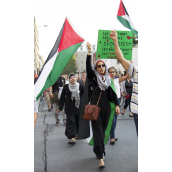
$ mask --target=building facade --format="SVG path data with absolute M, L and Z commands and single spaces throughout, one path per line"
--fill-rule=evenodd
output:
M 86 58 L 88 53 L 88 49 L 86 45 L 87 44 L 82 44 L 78 49 L 75 54 L 75 63 L 76 71 L 77 75 L 79 70 L 79 76 L 81 77 L 83 71 L 86 71 Z M 91 44 L 92 50 L 92 57 L 95 52 L 96 52 L 97 46 L 96 44 L 92 45 Z M 93 65 L 93 58 L 91 60 Z
M 36 73 L 37 75 L 39 72 L 39 63 L 40 59 L 39 54 L 39 36 L 37 27 L 35 17 L 34 18 L 34 70 Z
M 44 64 L 44 61 L 43 56 L 40 55 L 39 58 L 39 65 L 38 74 L 39 74 Z

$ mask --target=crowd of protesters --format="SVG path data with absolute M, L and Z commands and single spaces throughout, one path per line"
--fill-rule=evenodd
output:
M 137 135 L 138 135 L 138 70 L 137 66 L 134 66 L 131 61 L 124 59 L 123 55 L 118 45 L 118 41 L 116 32 L 115 30 L 110 33 L 110 37 L 114 42 L 114 46 L 117 60 L 120 62 L 125 70 L 124 74 L 117 73 L 115 67 L 108 68 L 103 60 L 97 60 L 92 66 L 90 65 L 91 55 L 91 45 L 87 42 L 88 52 L 86 63 L 86 71 L 82 71 L 82 76 L 81 78 L 73 73 L 71 73 L 68 75 L 61 75 L 53 85 L 48 88 L 44 91 L 44 96 L 46 97 L 48 110 L 49 112 L 54 110 L 55 120 L 55 124 L 58 126 L 60 122 L 59 116 L 61 112 L 64 126 L 66 126 L 65 133 L 66 136 L 69 140 L 68 144 L 76 144 L 76 139 L 84 139 L 88 138 L 87 132 L 90 127 L 88 127 L 89 123 L 83 119 L 83 115 L 84 109 L 86 104 L 90 103 L 94 105 L 98 104 L 101 109 L 98 117 L 98 121 L 91 121 L 94 143 L 93 151 L 99 160 L 100 161 L 99 168 L 105 168 L 104 162 L 105 148 L 106 143 L 105 138 L 107 134 L 110 139 L 110 143 L 113 144 L 119 139 L 115 135 L 115 129 L 116 127 L 118 114 L 120 114 L 120 106 L 122 109 L 121 115 L 129 115 L 129 117 L 134 117 Z M 34 117 L 34 127 L 36 120 L 38 111 L 36 105 L 34 96 Z M 107 128 L 110 120 L 109 120 L 111 115 L 113 115 L 113 121 L 111 124 L 110 133 L 107 132 Z M 115 105 L 115 109 L 113 112 L 110 102 Z M 127 107 L 129 108 L 129 114 L 124 114 Z M 112 88 L 115 87 L 115 90 Z M 99 102 L 96 101 L 99 99 Z

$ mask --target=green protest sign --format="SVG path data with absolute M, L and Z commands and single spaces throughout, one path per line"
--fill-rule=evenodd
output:
M 101 59 L 116 59 L 116 57 L 115 53 L 113 40 L 110 38 L 110 34 L 111 30 L 99 30 L 98 33 L 98 38 L 97 49 L 96 58 Z M 132 55 L 133 37 L 133 32 L 131 31 L 116 31 L 118 35 L 118 43 L 121 50 L 123 54 L 125 59 L 130 60 L 132 60 Z

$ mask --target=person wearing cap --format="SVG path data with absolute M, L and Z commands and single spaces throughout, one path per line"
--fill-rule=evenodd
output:
M 78 126 L 78 122 L 81 106 L 81 98 L 80 98 L 84 91 L 84 87 L 77 82 L 76 81 L 76 75 L 72 73 L 68 76 L 69 83 L 65 85 L 64 86 L 61 95 L 59 103 L 59 107 L 57 111 L 57 113 L 61 112 L 65 104 L 65 112 L 67 117 L 65 134 L 70 141 L 69 140 L 68 144 L 75 144 L 75 137 L 77 136 Z

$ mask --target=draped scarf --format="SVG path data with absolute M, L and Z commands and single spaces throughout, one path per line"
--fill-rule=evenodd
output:
M 73 76 L 77 77 L 76 76 L 76 75 L 72 73 L 70 74 L 69 74 L 68 78 L 69 84 L 68 85 L 69 89 L 71 92 L 71 99 L 72 101 L 75 100 L 75 105 L 78 109 L 79 108 L 80 102 L 80 97 L 79 93 L 80 93 L 79 87 L 79 83 L 77 82 L 74 84 L 73 85 L 70 81 L 70 77 Z
M 93 64 L 92 69 L 94 71 L 97 78 L 99 88 L 104 91 L 109 87 L 111 83 L 111 79 L 108 73 L 108 69 L 105 63 L 104 62 L 105 61 L 100 60 L 98 60 Z M 105 64 L 105 73 L 102 75 L 98 73 L 96 69 L 96 65 L 97 65 L 99 61 L 103 62 Z

